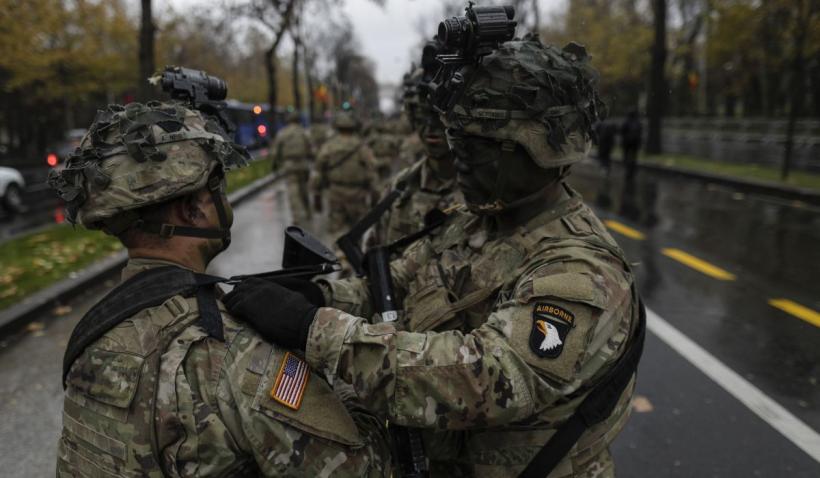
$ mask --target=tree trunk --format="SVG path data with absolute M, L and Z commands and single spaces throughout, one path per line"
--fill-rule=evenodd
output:
M 666 47 L 666 13 L 667 9 L 666 0 L 653 0 L 654 21 L 655 29 L 655 38 L 651 53 L 651 62 L 648 99 L 647 103 L 648 127 L 646 150 L 648 154 L 661 154 L 663 150 L 662 145 L 662 121 L 667 93 L 668 93 L 665 78 L 665 65 L 667 52 Z
M 301 116 L 302 108 L 302 102 L 300 84 L 300 76 L 299 72 L 300 68 L 300 51 L 301 45 L 298 33 L 293 36 L 294 44 L 294 49 L 292 63 L 292 85 L 294 101 L 294 107 L 297 113 Z
M 278 125 L 277 111 L 278 95 L 277 68 L 276 48 L 279 44 L 275 44 L 265 52 L 265 67 L 268 86 L 268 102 L 270 107 L 268 111 L 270 127 L 276 129 Z
M 303 57 L 305 73 L 305 77 L 307 86 L 307 94 L 310 122 L 313 123 L 316 119 L 315 83 L 310 58 L 311 53 L 305 44 L 303 53 Z
M 141 16 L 141 26 L 139 36 L 139 70 L 137 82 L 137 97 L 139 101 L 145 102 L 155 96 L 153 89 L 146 79 L 155 73 L 155 56 L 154 51 L 155 29 L 152 16 L 152 0 L 141 0 L 142 9 Z
M 795 126 L 805 97 L 804 82 L 804 48 L 809 26 L 812 16 L 812 9 L 806 9 L 808 0 L 799 0 L 799 6 L 795 20 L 794 47 L 794 55 L 792 60 L 791 75 L 789 87 L 791 97 L 787 127 L 783 161 L 781 173 L 781 179 L 786 180 L 790 171 L 792 159 Z

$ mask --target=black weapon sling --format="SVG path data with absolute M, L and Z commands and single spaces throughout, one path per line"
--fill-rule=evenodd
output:
M 225 280 L 219 277 L 201 274 L 175 266 L 167 266 L 148 270 L 137 274 L 116 287 L 86 313 L 74 329 L 68 343 L 63 362 L 63 387 L 71 366 L 86 348 L 122 322 L 144 309 L 158 306 L 175 295 L 187 297 L 196 296 L 200 317 L 197 321 L 211 337 L 224 342 L 223 326 L 215 295 L 214 285 Z
M 627 343 L 627 349 L 608 373 L 596 384 L 571 417 L 563 424 L 534 457 L 526 468 L 518 477 L 522 478 L 546 478 L 568 453 L 587 429 L 605 420 L 611 415 L 637 368 L 643 349 L 646 326 L 646 314 L 643 302 L 638 297 L 639 311 L 639 319 L 631 340 Z

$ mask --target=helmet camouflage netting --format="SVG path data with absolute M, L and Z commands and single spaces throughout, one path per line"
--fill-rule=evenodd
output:
M 104 110 L 100 110 L 80 145 L 69 157 L 63 170 L 50 172 L 48 182 L 65 202 L 68 219 L 92 229 L 122 230 L 128 223 L 122 223 L 112 227 L 118 216 L 129 216 L 128 222 L 138 219 L 138 214 L 123 213 L 192 193 L 206 186 L 211 174 L 218 169 L 225 171 L 246 165 L 249 158 L 247 151 L 233 142 L 215 120 L 175 102 L 169 103 L 150 102 L 146 104 L 110 105 Z
M 598 111 L 603 105 L 596 92 L 597 72 L 589 65 L 589 58 L 583 46 L 571 43 L 562 49 L 542 44 L 535 35 L 527 35 L 523 39 L 504 43 L 466 75 L 467 81 L 454 106 L 442 116 L 446 125 L 460 131 L 464 134 L 514 142 L 522 146 L 538 165 L 545 168 L 554 168 L 568 165 L 583 159 L 588 152 L 594 135 L 593 126 L 598 119 Z

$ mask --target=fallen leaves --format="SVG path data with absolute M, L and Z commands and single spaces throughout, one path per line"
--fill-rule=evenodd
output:
M 648 398 L 644 396 L 640 395 L 636 395 L 632 400 L 631 404 L 633 409 L 637 413 L 648 413 L 654 411 L 654 407 Z

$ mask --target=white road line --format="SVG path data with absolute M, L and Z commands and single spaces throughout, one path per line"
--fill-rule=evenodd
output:
M 804 423 L 752 384 L 732 370 L 704 349 L 651 310 L 647 309 L 647 326 L 650 331 L 738 400 L 816 461 L 820 463 L 820 434 Z

